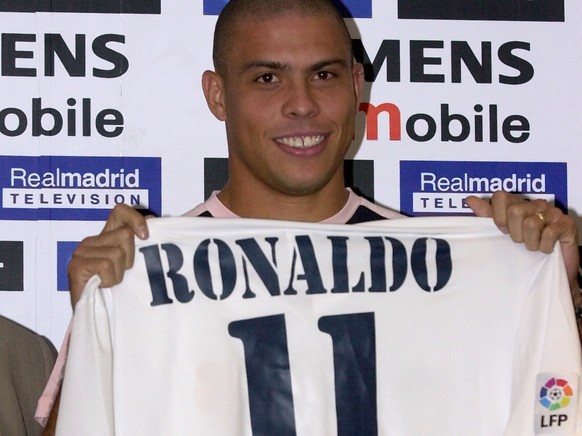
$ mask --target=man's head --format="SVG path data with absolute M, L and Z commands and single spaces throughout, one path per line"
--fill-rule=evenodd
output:
M 237 36 L 235 30 L 240 20 L 253 20 L 260 21 L 273 18 L 292 13 L 303 15 L 322 15 L 335 18 L 343 33 L 342 38 L 338 43 L 344 43 L 351 52 L 351 40 L 349 32 L 340 13 L 331 0 L 230 0 L 220 14 L 215 27 L 213 51 L 213 59 L 215 70 L 223 75 L 227 64 L 226 59 L 232 47 L 232 42 Z
M 210 109 L 217 118 L 225 122 L 229 154 L 229 182 L 223 190 L 221 199 L 236 212 L 241 213 L 225 199 L 230 193 L 234 199 L 245 198 L 245 205 L 251 205 L 250 199 L 278 198 L 287 200 L 317 196 L 345 201 L 345 191 L 343 183 L 343 160 L 354 135 L 354 119 L 363 78 L 361 65 L 354 64 L 350 38 L 344 22 L 331 2 L 320 0 L 231 0 L 220 17 L 216 32 L 215 54 L 216 72 L 206 71 L 203 76 L 203 89 Z M 256 215 L 256 207 L 250 207 L 249 215 Z M 299 219 L 285 215 L 285 219 Z

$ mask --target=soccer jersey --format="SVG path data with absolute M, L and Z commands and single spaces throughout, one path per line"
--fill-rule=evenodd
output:
M 500 233 L 489 218 L 428 218 L 382 221 L 355 226 L 238 219 L 166 218 L 149 221 L 150 239 L 136 242 L 135 264 L 118 287 L 99 290 L 97 278 L 90 281 L 76 307 L 57 430 L 59 435 L 181 435 L 492 435 L 579 434 L 579 402 L 580 350 L 568 284 L 559 249 L 550 255 L 529 251 Z
M 394 211 L 375 204 L 353 192 L 350 188 L 346 188 L 349 195 L 345 205 L 340 211 L 321 222 L 336 224 L 354 224 L 382 219 L 390 219 L 401 218 L 405 216 Z M 45 389 L 39 401 L 35 416 L 38 422 L 45 426 L 58 394 L 63 377 L 67 354 L 70 326 L 67 331 L 52 373 Z M 183 216 L 195 217 L 199 216 L 221 218 L 240 218 L 222 203 L 218 197 L 218 191 L 214 191 L 207 200 L 184 214 Z

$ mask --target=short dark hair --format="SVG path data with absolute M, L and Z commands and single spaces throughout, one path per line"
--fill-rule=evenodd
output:
M 234 30 L 239 21 L 246 19 L 259 20 L 280 17 L 290 13 L 295 13 L 307 15 L 323 15 L 335 18 L 340 25 L 350 54 L 352 50 L 350 34 L 340 12 L 332 0 L 230 0 L 219 15 L 215 28 L 213 50 L 213 61 L 215 70 L 220 73 L 224 72 L 226 68 L 224 61 L 230 45 Z

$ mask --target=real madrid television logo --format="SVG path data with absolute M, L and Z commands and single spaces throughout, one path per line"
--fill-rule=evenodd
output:
M 573 391 L 567 381 L 568 380 L 552 378 L 547 381 L 540 391 L 540 404 L 551 411 L 559 410 L 568 406 L 573 395 Z

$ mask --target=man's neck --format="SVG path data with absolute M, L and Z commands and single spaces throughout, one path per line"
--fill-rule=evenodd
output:
M 326 219 L 338 213 L 345 205 L 350 194 L 343 185 L 335 186 L 329 185 L 318 192 L 307 195 L 288 195 L 273 191 L 263 192 L 243 193 L 244 189 L 237 190 L 229 182 L 217 196 L 227 208 L 240 217 L 311 222 L 318 222 Z

